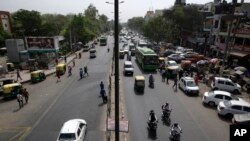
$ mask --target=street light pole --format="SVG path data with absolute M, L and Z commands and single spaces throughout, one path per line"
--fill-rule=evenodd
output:
M 119 41 L 118 43 L 119 37 L 119 6 L 119 0 L 115 0 L 114 3 L 114 8 L 115 14 L 114 12 L 115 21 L 114 19 L 115 25 L 115 141 L 119 141 L 119 60 L 118 56 L 119 50 Z

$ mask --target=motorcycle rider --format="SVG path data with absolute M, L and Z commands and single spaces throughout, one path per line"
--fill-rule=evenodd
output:
M 167 113 L 171 111 L 169 104 L 169 103 L 166 102 L 165 105 L 162 105 L 163 114 L 165 115 L 165 113 Z
M 149 82 L 150 86 L 153 86 L 154 80 L 154 78 L 152 74 L 150 74 L 149 78 Z
M 182 130 L 178 123 L 174 123 L 171 127 L 171 136 L 172 138 L 175 133 L 176 135 L 176 133 L 179 134 L 183 131 Z M 174 133 L 174 134 L 173 134 L 173 133 Z
M 148 124 L 150 128 L 150 124 L 151 124 L 158 121 L 156 116 L 154 112 L 154 110 L 150 110 Z

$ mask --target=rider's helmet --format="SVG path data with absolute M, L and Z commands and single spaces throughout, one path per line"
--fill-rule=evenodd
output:
M 150 110 L 150 115 L 153 115 L 154 114 L 154 110 Z
M 178 126 L 178 123 L 175 123 L 173 124 L 175 128 L 176 127 Z
M 170 105 L 166 102 L 165 106 L 166 106 Z

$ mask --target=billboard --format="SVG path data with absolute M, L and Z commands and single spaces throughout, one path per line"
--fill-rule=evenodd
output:
M 26 42 L 28 51 L 29 50 L 42 50 L 47 49 L 45 50 L 50 49 L 58 49 L 58 43 L 57 45 L 56 41 L 54 37 L 26 37 Z

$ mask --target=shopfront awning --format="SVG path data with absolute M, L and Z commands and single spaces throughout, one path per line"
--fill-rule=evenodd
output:
M 57 52 L 57 50 L 55 49 L 41 49 L 39 50 L 28 50 L 29 53 L 46 53 Z
M 242 58 L 243 57 L 247 55 L 247 54 L 241 52 L 237 52 L 233 51 L 229 53 L 231 54 L 230 55 Z

